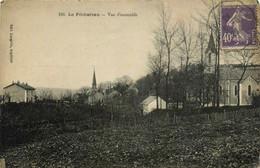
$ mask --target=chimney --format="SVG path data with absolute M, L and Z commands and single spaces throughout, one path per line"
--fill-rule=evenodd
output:
M 20 81 L 18 79 L 17 84 L 20 84 Z

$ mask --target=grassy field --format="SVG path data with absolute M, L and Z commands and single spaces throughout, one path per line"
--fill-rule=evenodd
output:
M 6 166 L 11 168 L 20 167 L 254 167 L 259 163 L 260 149 L 260 118 L 246 119 L 240 122 L 226 121 L 221 123 L 209 124 L 201 124 L 181 126 L 168 125 L 146 126 L 140 126 L 121 129 L 117 128 L 112 128 L 101 130 L 89 130 L 76 133 L 69 133 L 60 135 L 40 141 L 8 149 L 3 153 L 0 156 L 6 158 Z

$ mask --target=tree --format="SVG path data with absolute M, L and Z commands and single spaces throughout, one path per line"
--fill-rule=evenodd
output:
M 162 43 L 165 47 L 167 55 L 167 70 L 165 80 L 165 90 L 166 104 L 168 104 L 169 92 L 169 77 L 171 66 L 171 58 L 173 50 L 177 47 L 178 44 L 174 41 L 174 38 L 177 32 L 177 25 L 172 23 L 171 16 L 172 13 L 170 9 L 165 6 L 166 5 L 161 4 L 159 7 L 159 26 L 156 30 L 155 32 L 156 36 Z
M 138 94 L 139 102 L 143 100 L 148 96 L 151 89 L 151 85 L 152 86 L 154 82 L 153 78 L 151 74 L 147 74 L 146 76 L 142 77 L 136 81 L 135 85 L 138 90 Z
M 138 100 L 138 89 L 132 84 L 126 91 L 126 101 L 130 107 L 134 109 L 137 108 Z
M 202 102 L 202 106 L 204 106 L 204 102 L 205 96 L 204 92 L 205 88 L 205 81 L 204 64 L 204 51 L 206 38 L 205 37 L 206 35 L 205 30 L 204 28 L 206 27 L 201 24 L 199 26 L 199 30 L 197 34 L 198 42 L 198 46 L 199 44 L 198 48 L 200 51 L 200 62 L 199 66 L 200 72 L 199 71 L 200 75 L 200 78 L 199 76 L 200 81 L 200 85 L 199 96 L 200 102 Z
M 219 72 L 220 52 L 221 36 L 220 19 L 220 7 L 222 6 L 223 2 L 224 1 L 216 2 L 213 0 L 208 1 L 202 0 L 203 4 L 208 8 L 208 11 L 206 12 L 204 11 L 200 13 L 199 12 L 200 18 L 198 19 L 195 18 L 200 24 L 204 26 L 214 34 L 215 40 L 216 55 L 215 60 L 214 82 L 213 89 L 214 93 L 213 102 L 212 102 L 214 107 L 216 103 L 218 107 L 219 105 L 219 101 L 220 97 L 219 92 L 219 84 L 220 76 Z M 207 15 L 204 14 L 207 13 Z
M 180 54 L 179 52 L 181 59 L 185 61 L 184 70 L 184 82 L 183 86 L 184 92 L 184 97 L 183 104 L 184 108 L 186 107 L 187 103 L 187 94 L 188 82 L 189 78 L 188 74 L 190 62 L 192 58 L 194 55 L 195 50 L 197 46 L 197 38 L 193 32 L 193 30 L 191 26 L 191 21 L 188 26 L 188 28 L 182 21 L 179 25 L 179 29 L 178 33 L 179 35 L 180 41 L 182 41 L 181 46 L 180 44 L 178 48 L 180 52 Z
M 48 88 L 46 88 L 39 90 L 39 94 L 38 92 L 39 96 L 38 96 L 40 100 L 43 100 L 54 99 L 53 92 L 52 90 Z
M 103 91 L 110 90 L 113 86 L 111 81 L 107 81 L 99 83 L 98 87 L 99 89 L 99 90 Z
M 125 76 L 120 77 L 122 78 L 118 78 L 115 80 L 114 87 L 113 86 L 114 90 L 116 90 L 124 97 L 126 95 L 126 91 L 131 84 L 132 84 L 132 80 L 129 76 L 125 75 Z
M 87 101 L 88 96 L 88 92 L 90 89 L 90 87 L 83 87 L 78 90 L 77 91 L 75 94 L 76 98 L 78 102 L 83 103 L 86 101 Z
M 164 59 L 164 47 L 163 42 L 159 39 L 161 38 L 156 37 L 155 40 L 154 44 L 156 52 L 156 54 L 154 55 L 150 55 L 149 58 L 149 63 L 148 67 L 154 79 L 155 86 L 156 100 L 156 107 L 158 110 L 158 103 L 159 105 L 158 98 L 160 94 L 161 85 L 161 81 L 164 76 L 164 72 L 166 68 L 166 63 Z

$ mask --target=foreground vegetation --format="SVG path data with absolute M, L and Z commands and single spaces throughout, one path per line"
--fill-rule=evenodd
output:
M 6 158 L 6 166 L 9 167 L 95 167 L 188 167 L 253 167 L 257 165 L 259 161 L 260 149 L 260 118 L 247 119 L 246 118 L 239 122 L 227 121 L 219 123 L 209 124 L 181 125 L 178 126 L 167 124 L 144 126 L 139 126 L 124 128 L 112 128 L 82 131 L 74 133 L 66 133 L 48 138 L 37 142 L 25 144 L 16 147 L 10 148 L 3 152 L 0 157 Z

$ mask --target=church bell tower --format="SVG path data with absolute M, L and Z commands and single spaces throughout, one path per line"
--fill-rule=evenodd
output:
M 211 33 L 209 41 L 208 46 L 205 52 L 205 60 L 204 58 L 205 72 L 208 73 L 214 73 L 215 69 L 216 57 L 216 48 L 213 35 L 211 30 Z
M 92 89 L 97 89 L 96 78 L 95 74 L 95 70 L 94 68 L 93 76 L 92 85 Z

